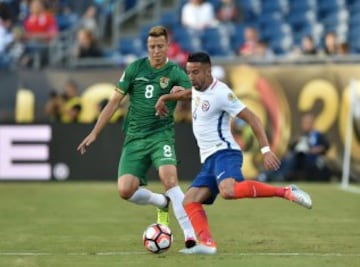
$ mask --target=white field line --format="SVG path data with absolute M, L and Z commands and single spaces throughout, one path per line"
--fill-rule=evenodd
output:
M 0 257 L 5 256 L 57 256 L 61 255 L 72 256 L 106 256 L 129 255 L 138 255 L 149 254 L 148 252 L 142 251 L 125 251 L 91 252 L 77 252 L 61 253 L 39 252 L 20 251 L 18 252 L 0 252 Z M 244 253 L 240 253 L 232 252 L 234 253 L 225 252 L 223 253 L 219 252 L 218 255 L 242 256 L 245 257 L 261 256 L 282 257 L 360 257 L 360 253 L 339 253 L 335 252 L 331 253 L 324 253 L 290 252 L 274 252 Z
M 360 188 L 358 187 L 353 186 L 349 185 L 350 186 L 344 186 L 346 187 L 341 186 L 340 189 L 347 192 L 360 194 Z

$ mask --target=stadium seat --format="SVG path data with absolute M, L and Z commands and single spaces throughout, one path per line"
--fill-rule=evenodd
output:
M 317 1 L 315 0 L 303 0 L 301 1 L 289 1 L 289 5 L 290 13 L 297 12 L 305 12 L 309 10 L 316 10 L 317 8 Z
M 261 6 L 262 14 L 272 13 L 275 12 L 279 12 L 283 14 L 287 14 L 289 10 L 288 0 L 273 0 L 269 1 L 267 0 L 263 0 Z
M 187 28 L 180 26 L 178 26 L 173 29 L 173 40 L 178 43 L 183 50 L 187 52 L 194 52 L 201 49 L 201 43 L 199 37 L 192 33 L 192 31 L 187 29 Z
M 56 19 L 58 26 L 59 30 L 62 31 L 66 30 L 70 28 L 76 24 L 78 20 L 78 17 L 74 14 L 75 15 L 70 15 L 58 14 L 60 15 L 56 15 Z
M 346 0 L 346 4 L 349 8 L 350 7 L 354 4 L 360 1 L 356 0 Z
M 225 56 L 231 54 L 232 51 L 229 44 L 229 40 L 226 35 L 222 34 L 218 28 L 207 28 L 209 29 L 205 29 L 202 35 L 201 40 L 202 48 L 210 54 L 210 55 L 215 56 Z
M 334 13 L 340 9 L 345 7 L 345 0 L 319 0 L 318 3 L 318 18 L 321 20 L 331 13 Z
M 261 11 L 261 1 L 259 0 L 240 0 L 239 3 L 239 4 L 243 10 L 244 17 L 244 21 L 246 22 L 250 22 L 250 23 L 257 19 Z
M 143 46 L 141 38 L 137 37 L 128 37 L 126 38 L 122 38 L 119 40 L 118 51 L 120 54 L 125 55 L 132 55 L 141 56 L 145 53 L 144 52 Z
M 268 42 L 270 42 L 274 39 L 281 39 L 287 36 L 291 36 L 292 34 L 291 28 L 289 24 L 286 23 L 281 21 L 276 21 L 278 22 L 272 22 L 265 26 L 261 32 L 261 35 L 262 39 Z
M 130 10 L 130 9 L 135 7 L 137 3 L 137 0 L 125 0 L 123 1 L 124 3 L 124 9 L 125 11 Z
M 179 25 L 173 28 L 173 40 L 180 43 L 181 39 L 188 39 L 192 37 L 192 35 L 190 31 L 187 28 L 180 25 Z
M 360 52 L 360 36 L 356 36 L 355 38 L 351 39 L 350 38 L 349 44 L 350 48 L 350 52 L 353 53 L 359 54 Z
M 231 50 L 236 53 L 241 45 L 244 43 L 244 35 L 245 25 L 243 24 L 236 24 L 234 33 L 230 38 L 230 42 Z
M 214 8 L 214 10 L 217 10 L 220 6 L 222 1 L 220 0 L 207 0 L 207 2 L 211 3 Z
M 360 21 L 360 14 L 359 12 L 356 16 L 352 16 L 349 22 L 349 27 L 347 37 L 348 35 L 349 43 L 353 43 L 355 39 L 356 40 L 360 39 L 360 33 L 359 29 Z
M 348 9 L 343 8 L 341 9 L 339 9 L 334 12 L 327 13 L 322 19 L 321 22 L 326 26 L 336 25 L 342 23 L 347 23 L 347 22 L 349 18 L 349 14 L 347 10 Z
M 275 38 L 270 41 L 269 46 L 274 52 L 277 55 L 283 55 L 290 51 L 291 48 L 293 44 L 293 40 L 291 36 L 286 36 L 282 38 Z
M 308 35 L 313 37 L 315 43 L 318 44 L 321 40 L 322 36 L 323 36 L 325 31 L 324 26 L 320 23 L 313 23 L 304 27 L 300 33 L 301 38 L 302 37 Z M 296 37 L 296 41 L 295 41 L 295 37 L 294 40 L 295 42 L 299 41 L 297 39 Z
M 273 22 L 282 21 L 284 17 L 282 13 L 278 11 L 276 12 L 262 14 L 258 19 L 258 22 L 260 26 L 261 27 L 265 26 L 269 23 Z
M 178 13 L 176 12 L 166 12 L 162 14 L 160 19 L 159 22 L 160 25 L 163 25 L 171 30 L 175 28 L 175 27 L 181 23 L 180 21 L 180 17 Z
M 358 0 L 354 0 L 354 2 L 353 2 L 347 6 L 349 11 L 351 14 L 355 13 L 359 13 L 360 11 L 360 1 Z
M 291 27 L 295 32 L 299 32 L 305 27 L 311 25 L 316 22 L 316 14 L 314 10 L 308 10 L 310 11 L 302 12 L 296 12 L 292 13 L 288 16 L 287 21 L 291 26 Z
M 349 19 L 349 26 L 352 27 L 359 26 L 360 24 L 360 9 L 359 12 L 355 13 L 352 13 Z

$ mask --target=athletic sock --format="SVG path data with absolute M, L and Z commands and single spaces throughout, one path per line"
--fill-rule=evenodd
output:
M 185 205 L 185 209 L 197 235 L 198 236 L 201 243 L 214 243 L 210 230 L 206 213 L 201 203 L 197 203 L 193 202 Z
M 138 188 L 132 196 L 128 200 L 131 202 L 141 205 L 151 204 L 157 207 L 162 208 L 166 206 L 167 205 L 167 201 L 166 197 L 162 194 L 154 193 L 147 189 L 143 188 Z
M 285 196 L 286 188 L 282 187 L 278 187 L 272 186 L 268 184 L 256 181 L 248 180 L 240 182 L 236 182 L 234 186 L 234 199 L 245 198 L 271 197 L 283 197 Z
M 171 200 L 172 205 L 174 214 L 178 222 L 184 233 L 185 240 L 189 239 L 193 239 L 196 240 L 196 236 L 194 230 L 190 221 L 185 211 L 182 203 L 184 198 L 184 194 L 179 186 L 175 186 L 170 189 L 165 193 Z

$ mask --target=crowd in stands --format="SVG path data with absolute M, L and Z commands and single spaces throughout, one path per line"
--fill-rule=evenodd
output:
M 52 40 L 57 37 L 63 32 L 67 30 L 74 29 L 78 31 L 75 45 L 73 55 L 77 57 L 103 57 L 103 52 L 101 46 L 97 40 L 103 37 L 102 35 L 103 31 L 99 25 L 100 17 L 105 19 L 105 24 L 111 15 L 113 5 L 116 0 L 79 0 L 75 1 L 65 0 L 0 0 L 0 68 L 17 68 L 34 67 L 38 68 L 47 65 L 49 60 L 49 46 Z M 129 8 L 133 7 L 129 3 L 134 1 L 123 1 Z
M 189 39 L 199 38 L 202 47 L 208 47 L 213 55 L 223 56 L 236 55 L 248 57 L 265 57 L 265 59 L 272 55 L 290 56 L 303 55 L 324 55 L 331 56 L 357 53 L 360 39 L 357 31 L 360 20 L 360 0 L 311 0 L 297 1 L 279 0 L 267 1 L 253 0 L 186 0 L 180 8 L 180 26 L 173 23 L 174 31 L 182 32 L 177 40 L 180 42 L 184 35 L 189 34 L 193 36 Z M 211 45 L 206 42 L 214 41 Z
M 117 0 L 81 0 L 77 1 L 63 0 L 0 0 L 0 68 L 23 68 L 32 67 L 39 68 L 48 64 L 49 58 L 49 44 L 64 31 L 74 29 L 74 42 L 70 55 L 76 59 L 110 57 L 117 53 L 132 60 L 147 53 L 143 36 L 147 36 L 147 30 L 154 24 L 162 24 L 170 30 L 168 57 L 184 67 L 189 53 L 198 50 L 205 50 L 212 56 L 229 56 L 265 60 L 271 60 L 278 56 L 288 56 L 293 58 L 307 56 L 331 56 L 351 54 L 359 52 L 360 32 L 358 28 L 360 24 L 360 0 L 206 0 L 179 0 L 178 4 L 170 14 L 163 14 L 159 20 L 149 25 L 144 25 L 144 31 L 140 30 L 138 36 L 119 40 L 119 49 L 113 53 L 106 53 L 102 41 L 106 33 L 105 28 L 111 26 L 112 7 Z M 314 117 L 307 113 L 303 118 L 301 131 L 290 144 L 289 153 L 283 158 L 282 167 L 278 172 L 262 172 L 257 179 L 264 181 L 286 181 L 304 179 L 326 181 L 330 179 L 331 173 L 324 159 L 330 145 L 325 136 L 314 128 Z M 79 94 L 78 84 L 70 78 L 63 86 L 60 94 L 58 90 L 52 90 L 44 107 L 44 113 L 50 122 L 76 123 L 81 122 L 81 113 L 83 108 Z M 190 122 L 192 118 L 191 113 L 190 102 L 185 101 L 178 104 L 175 115 L 176 121 Z M 214 77 L 224 80 L 225 74 L 221 66 L 213 66 Z M 134 7 L 139 1 L 123 1 L 125 11 Z M 126 113 L 125 109 L 120 109 L 112 121 L 120 121 Z M 104 98 L 98 105 L 98 114 L 103 109 L 108 100 Z M 99 27 L 99 17 L 105 18 L 103 27 Z
M 305 55 L 333 56 L 359 53 L 360 49 L 360 35 L 358 29 L 360 22 L 360 0 L 304 0 L 300 1 L 278 0 L 179 0 L 171 12 L 162 14 L 158 20 L 147 25 L 143 25 L 145 31 L 154 24 L 164 24 L 172 33 L 173 48 L 169 57 L 182 64 L 187 53 L 197 50 L 205 50 L 213 56 L 239 56 L 266 60 L 270 60 L 276 56 L 288 56 L 294 58 Z M 112 26 L 110 22 L 114 5 L 117 0 L 81 0 L 77 1 L 63 0 L 0 0 L 0 67 L 26 67 L 47 65 L 48 59 L 48 44 L 60 33 L 76 26 L 79 32 L 75 38 L 76 42 L 72 55 L 76 57 L 111 57 L 115 54 L 133 59 L 147 53 L 141 30 L 139 34 L 130 40 L 125 38 L 119 40 L 118 50 L 108 53 L 101 41 L 105 39 L 106 29 Z M 132 9 L 142 2 L 138 0 L 123 0 L 124 10 Z

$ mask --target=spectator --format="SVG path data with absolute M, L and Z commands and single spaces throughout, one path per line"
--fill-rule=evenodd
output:
M 318 52 L 316 48 L 316 46 L 312 37 L 308 35 L 302 38 L 302 51 L 301 51 L 303 55 L 316 55 Z
M 7 19 L 11 20 L 12 23 L 16 22 L 17 18 L 17 15 L 19 11 L 18 8 L 19 5 L 18 0 L 0 0 L 0 19 Z
M 243 18 L 241 10 L 234 0 L 221 0 L 220 5 L 216 11 L 216 16 L 219 22 L 219 26 L 222 30 L 223 28 L 229 36 L 233 35 L 235 32 L 235 24 L 238 23 L 243 20 Z
M 19 11 L 17 17 L 19 22 L 23 23 L 27 17 L 28 17 L 30 12 L 29 9 L 30 9 L 29 6 L 30 0 L 21 0 L 19 4 Z
M 333 32 L 327 32 L 324 38 L 324 53 L 329 56 L 336 55 L 338 50 L 337 45 L 337 37 L 335 33 Z
M 12 23 L 10 19 L 8 18 L 1 19 L 0 17 L 0 55 L 4 53 L 6 48 L 13 40 L 13 35 L 11 29 Z
M 65 85 L 64 88 L 64 93 L 61 100 L 60 104 L 61 120 L 62 122 L 67 123 L 76 122 L 78 117 L 81 110 L 81 101 L 79 96 L 78 95 L 78 85 L 72 80 L 68 80 Z
M 61 109 L 63 102 L 63 100 L 61 96 L 60 97 L 56 91 L 57 90 L 52 90 L 49 95 L 49 98 L 45 105 L 44 112 L 49 122 L 57 122 L 61 121 Z
M 111 36 L 112 32 L 113 18 L 113 11 L 116 7 L 116 2 L 120 2 L 117 0 L 93 0 L 93 3 L 96 7 L 98 16 L 97 18 L 98 28 L 97 26 L 98 32 L 99 33 L 97 37 L 104 39 Z M 123 8 L 126 8 L 126 4 L 123 0 L 122 3 Z M 135 2 L 134 5 L 136 5 L 136 0 L 131 2 Z
M 45 105 L 44 111 L 47 118 L 50 122 L 54 122 L 75 123 L 79 122 L 81 112 L 82 108 L 80 96 L 79 98 L 78 93 L 78 86 L 73 80 L 69 79 L 64 86 L 64 92 L 60 95 L 56 90 L 52 90 L 49 95 L 49 99 Z
M 256 52 L 259 41 L 258 31 L 253 27 L 248 27 L 246 28 L 245 29 L 244 36 L 245 40 L 243 45 L 240 46 L 239 51 L 238 53 L 243 56 L 252 56 L 256 54 Z
M 37 68 L 42 66 L 48 62 L 48 44 L 53 38 L 57 36 L 58 32 L 58 26 L 55 18 L 53 14 L 47 11 L 44 4 L 41 0 L 32 0 L 30 4 L 30 15 L 24 20 L 25 38 L 27 41 L 27 45 L 33 58 L 33 66 Z
M 28 67 L 31 60 L 31 57 L 28 52 L 24 40 L 24 33 L 22 28 L 17 26 L 12 29 L 13 39 L 13 41 L 6 47 L 6 51 L 5 52 L 8 60 L 9 66 L 10 67 L 14 68 L 21 67 Z
M 109 122 L 112 123 L 116 123 L 121 121 L 125 115 L 127 111 L 128 103 L 128 101 L 123 101 L 115 112 L 111 118 Z M 108 98 L 105 98 L 103 99 L 97 103 L 97 114 L 94 122 L 95 124 L 99 117 L 99 116 L 104 108 L 108 104 L 109 100 Z
M 80 20 L 79 26 L 82 28 L 89 30 L 93 35 L 98 37 L 99 36 L 97 18 L 96 19 L 97 13 L 97 9 L 95 5 L 90 5 L 85 11 Z
M 40 0 L 32 0 L 30 4 L 30 14 L 27 19 L 26 18 L 24 22 L 24 26 L 26 33 L 26 38 L 31 41 L 35 41 L 39 43 L 46 44 L 58 34 L 58 28 L 56 20 L 53 14 L 49 12 L 45 9 L 44 3 Z
M 69 122 L 67 123 L 79 123 L 80 121 L 80 116 L 82 108 L 83 107 L 79 104 L 76 104 L 70 107 L 68 114 L 69 118 Z
M 243 16 L 240 7 L 236 4 L 234 0 L 222 0 L 219 7 L 216 12 L 216 16 L 219 22 L 222 23 L 238 23 L 238 22 L 243 20 Z
M 337 50 L 337 54 L 341 55 L 345 55 L 349 54 L 349 44 L 345 41 L 343 42 L 342 42 L 338 45 Z
M 262 60 L 270 60 L 274 59 L 274 53 L 272 50 L 265 41 L 261 41 L 261 39 L 256 46 L 255 49 L 254 54 L 254 58 Z
M 216 19 L 215 14 L 214 8 L 211 3 L 209 3 L 203 0 L 190 0 L 182 7 L 181 14 L 181 19 L 182 25 L 188 28 L 196 31 L 200 31 L 204 29 L 209 27 L 216 26 L 218 23 Z
M 63 4 L 59 4 L 57 11 L 57 17 L 56 15 L 59 31 L 63 31 L 68 29 L 75 25 L 78 21 L 79 20 L 78 16 L 79 15 L 75 13 L 67 3 L 61 3 Z
M 301 129 L 300 133 L 296 135 L 294 139 L 290 144 L 288 153 L 282 161 L 279 171 L 262 173 L 259 177 L 260 180 L 272 180 L 281 181 L 285 180 L 289 181 L 303 179 L 310 181 L 326 181 L 330 179 L 331 173 L 330 169 L 326 166 L 325 155 L 329 148 L 329 141 L 325 135 L 314 128 L 314 122 L 315 118 L 312 114 L 308 113 L 302 116 L 301 123 Z
M 173 39 L 171 34 L 169 34 L 169 45 L 168 52 L 167 54 L 169 59 L 178 64 L 182 67 L 184 68 L 187 60 L 188 54 L 186 51 L 182 50 L 182 49 L 178 43 Z
M 304 55 L 316 55 L 320 52 L 317 49 L 313 39 L 310 35 L 306 35 L 302 37 L 300 46 L 295 47 L 290 53 L 290 56 L 296 58 L 298 58 Z
M 90 30 L 86 29 L 83 28 L 78 31 L 76 37 L 77 41 L 76 42 L 76 46 L 73 52 L 73 55 L 77 58 L 85 58 L 102 57 L 103 54 L 101 50 L 98 46 L 96 39 Z

